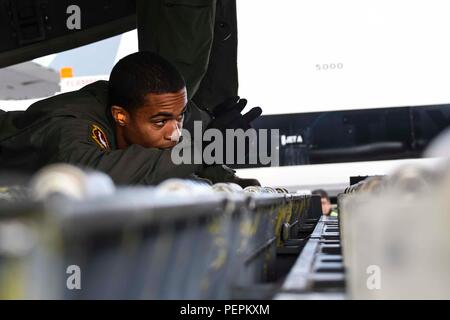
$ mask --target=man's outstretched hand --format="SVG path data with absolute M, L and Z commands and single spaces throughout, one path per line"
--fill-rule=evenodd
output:
M 212 114 L 213 118 L 208 127 L 218 129 L 223 132 L 227 129 L 243 129 L 244 131 L 252 127 L 251 122 L 257 118 L 262 114 L 262 109 L 259 107 L 255 107 L 246 113 L 242 115 L 242 111 L 245 107 L 247 103 L 247 99 L 241 99 L 238 95 L 233 97 L 229 98 L 214 108 L 214 110 Z
M 250 186 L 261 186 L 260 182 L 257 179 L 241 178 L 236 175 L 236 171 L 229 167 L 225 165 L 214 165 L 203 168 L 197 175 L 202 178 L 210 180 L 213 184 L 221 182 L 229 183 L 230 182 L 235 183 L 239 185 L 243 188 Z

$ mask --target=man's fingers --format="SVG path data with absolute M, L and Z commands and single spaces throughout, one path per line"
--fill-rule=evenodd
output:
M 248 112 L 242 116 L 243 120 L 248 123 L 249 123 L 259 117 L 262 113 L 262 109 L 259 107 L 254 107 Z
M 243 188 L 250 186 L 261 186 L 260 182 L 258 180 L 249 178 L 248 179 L 242 178 L 240 178 L 236 177 L 235 181 L 232 181 L 238 184 Z
M 233 111 L 238 111 L 240 113 L 245 107 L 247 103 L 247 100 L 246 99 L 242 99 L 234 106 L 232 107 Z
M 213 111 L 213 115 L 216 117 L 217 117 L 227 112 L 235 106 L 238 102 L 240 98 L 239 96 L 234 96 L 228 98 L 223 102 L 218 105 L 217 105 Z
M 239 97 L 232 97 L 234 98 L 238 98 L 238 100 L 235 101 L 232 99 L 229 100 L 230 103 L 225 106 L 221 107 L 221 113 L 218 109 L 219 114 L 222 114 L 226 112 L 231 112 L 231 111 L 235 112 L 236 111 L 239 113 L 244 109 L 247 104 L 247 100 L 245 99 L 241 99 L 239 100 Z
M 220 117 L 216 118 L 215 122 L 218 126 L 218 128 L 225 129 L 237 129 L 239 128 L 245 130 L 251 128 L 250 123 L 252 121 L 261 115 L 262 111 L 260 107 L 253 107 L 250 111 L 243 115 L 237 109 L 233 109 L 229 112 L 220 116 Z

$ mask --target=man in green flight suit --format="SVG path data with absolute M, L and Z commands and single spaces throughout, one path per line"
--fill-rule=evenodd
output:
M 258 184 L 255 179 L 238 179 L 232 170 L 222 165 L 186 164 L 175 165 L 171 159 L 171 150 L 178 142 L 178 134 L 185 123 L 189 128 L 194 120 L 201 120 L 210 128 L 228 129 L 248 128 L 250 122 L 261 114 L 260 108 L 253 108 L 248 114 L 240 115 L 247 101 L 238 97 L 227 100 L 221 107 L 221 116 L 211 120 L 191 102 L 188 102 L 185 83 L 182 76 L 168 61 L 156 54 L 146 51 L 142 51 L 128 56 L 119 61 L 112 70 L 109 81 L 99 81 L 73 92 L 62 94 L 34 103 L 25 111 L 0 113 L 0 169 L 18 170 L 31 173 L 48 164 L 60 162 L 69 163 L 106 172 L 118 184 L 156 184 L 168 178 L 179 178 L 200 177 L 208 179 L 212 182 L 234 182 L 244 186 Z

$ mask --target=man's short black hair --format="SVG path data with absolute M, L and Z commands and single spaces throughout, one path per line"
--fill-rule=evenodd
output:
M 155 53 L 147 51 L 141 51 L 129 55 L 121 59 L 113 68 L 110 75 L 108 92 L 109 106 L 116 105 L 122 107 L 128 111 L 132 111 L 145 104 L 145 96 L 150 93 L 160 94 L 177 92 L 185 87 L 185 83 L 183 78 L 176 68 L 166 60 Z
M 326 191 L 322 189 L 317 189 L 310 192 L 314 195 L 320 195 L 321 197 L 322 198 L 326 198 L 329 202 L 330 200 L 330 199 Z

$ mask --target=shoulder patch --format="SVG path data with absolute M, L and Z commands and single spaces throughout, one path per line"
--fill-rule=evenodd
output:
M 98 126 L 94 124 L 92 124 L 91 127 L 91 137 L 97 144 L 102 150 L 109 150 L 110 148 L 110 146 L 106 135 L 102 129 Z

